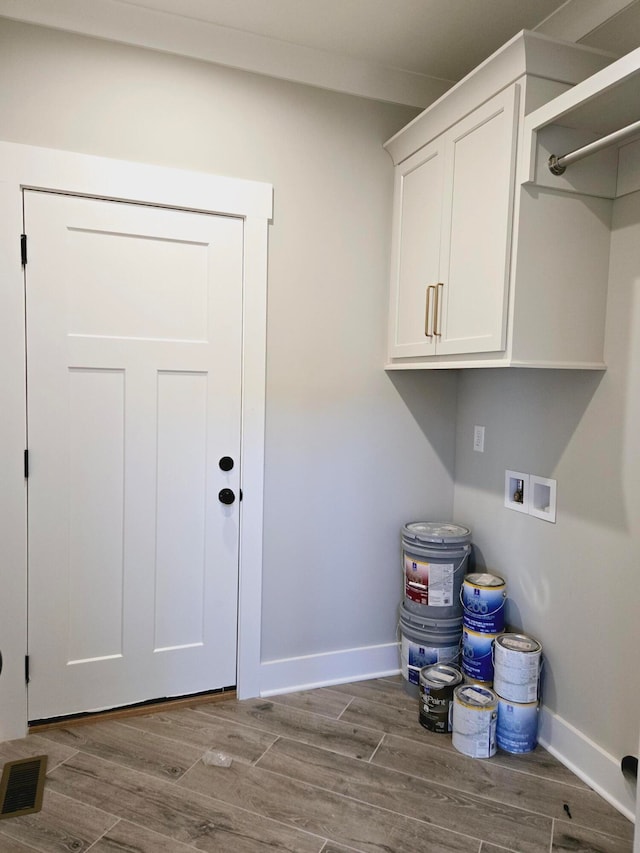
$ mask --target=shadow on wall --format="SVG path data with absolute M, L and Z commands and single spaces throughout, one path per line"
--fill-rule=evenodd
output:
M 404 402 L 413 419 L 453 480 L 455 459 L 455 423 L 457 400 L 459 371 L 455 370 L 419 370 L 388 371 L 387 376 Z M 424 476 L 428 478 L 428 472 L 424 472 Z
M 511 469 L 558 480 L 558 504 L 563 512 L 616 529 L 628 529 L 624 489 L 625 458 L 630 437 L 626 426 L 626 401 L 618 371 L 613 367 L 605 373 L 588 371 L 509 369 L 465 371 L 459 382 L 458 419 L 455 483 L 480 491 L 493 491 L 503 499 L 505 469 Z M 485 425 L 485 453 L 473 452 L 473 424 Z

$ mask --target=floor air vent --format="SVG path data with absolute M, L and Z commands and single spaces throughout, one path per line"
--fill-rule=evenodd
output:
M 37 812 L 41 809 L 43 796 L 47 761 L 47 755 L 7 762 L 4 766 L 0 783 L 0 819 L 10 818 Z

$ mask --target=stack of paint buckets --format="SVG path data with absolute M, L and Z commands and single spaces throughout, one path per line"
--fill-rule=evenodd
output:
M 492 688 L 494 677 L 493 649 L 495 640 L 503 633 L 505 625 L 505 612 L 506 584 L 502 578 L 486 572 L 470 574 L 464 578 L 461 593 L 463 612 L 462 670 L 465 676 L 465 682 L 477 684 L 482 687 Z
M 433 700 L 433 708 L 421 707 L 420 722 L 433 731 L 449 731 L 448 718 L 449 700 L 443 705 L 445 694 L 452 695 L 454 686 L 462 679 L 455 666 L 458 662 L 462 629 L 462 608 L 460 592 L 470 550 L 471 531 L 467 528 L 453 523 L 429 522 L 413 522 L 402 527 L 402 561 L 404 577 L 404 598 L 400 605 L 401 666 L 405 691 L 417 697 L 429 689 L 426 683 L 421 685 L 421 671 L 426 667 L 434 668 L 431 696 Z
M 494 678 L 493 650 L 495 641 L 504 632 L 506 587 L 504 579 L 489 573 L 474 573 L 465 576 L 460 594 L 463 611 L 462 664 L 465 684 L 455 689 L 452 710 L 452 743 L 458 751 L 475 758 L 488 758 L 496 753 L 498 697 L 492 689 Z
M 542 647 L 538 641 L 523 634 L 505 633 L 496 639 L 494 650 L 494 690 L 498 697 L 497 718 L 497 745 L 503 750 L 513 753 L 523 753 L 532 751 L 537 746 L 539 684 L 542 656 Z

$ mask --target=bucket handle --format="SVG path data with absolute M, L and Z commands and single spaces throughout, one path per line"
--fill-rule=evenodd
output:
M 455 575 L 465 563 L 469 556 L 470 550 L 470 545 L 468 550 L 458 564 L 454 569 L 453 574 Z M 403 574 L 406 572 L 404 560 L 405 560 L 405 552 L 404 545 L 405 544 L 401 543 L 401 562 Z
M 506 596 L 504 596 L 500 605 L 495 610 L 480 614 L 476 614 L 467 607 L 466 606 L 463 599 L 463 586 L 461 586 L 459 593 L 459 600 L 462 605 L 464 610 L 472 614 L 473 615 L 486 617 L 491 616 L 497 614 L 500 610 L 504 608 L 506 600 Z

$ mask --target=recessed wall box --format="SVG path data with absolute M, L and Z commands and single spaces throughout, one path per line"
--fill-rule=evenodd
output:
M 556 480 L 542 477 L 535 475 L 530 475 L 529 482 L 529 514 L 552 523 L 556 523 L 556 490 L 557 484 Z
M 504 503 L 505 507 L 519 512 L 528 513 L 529 509 L 530 480 L 529 474 L 510 470 L 505 470 L 505 490 Z

